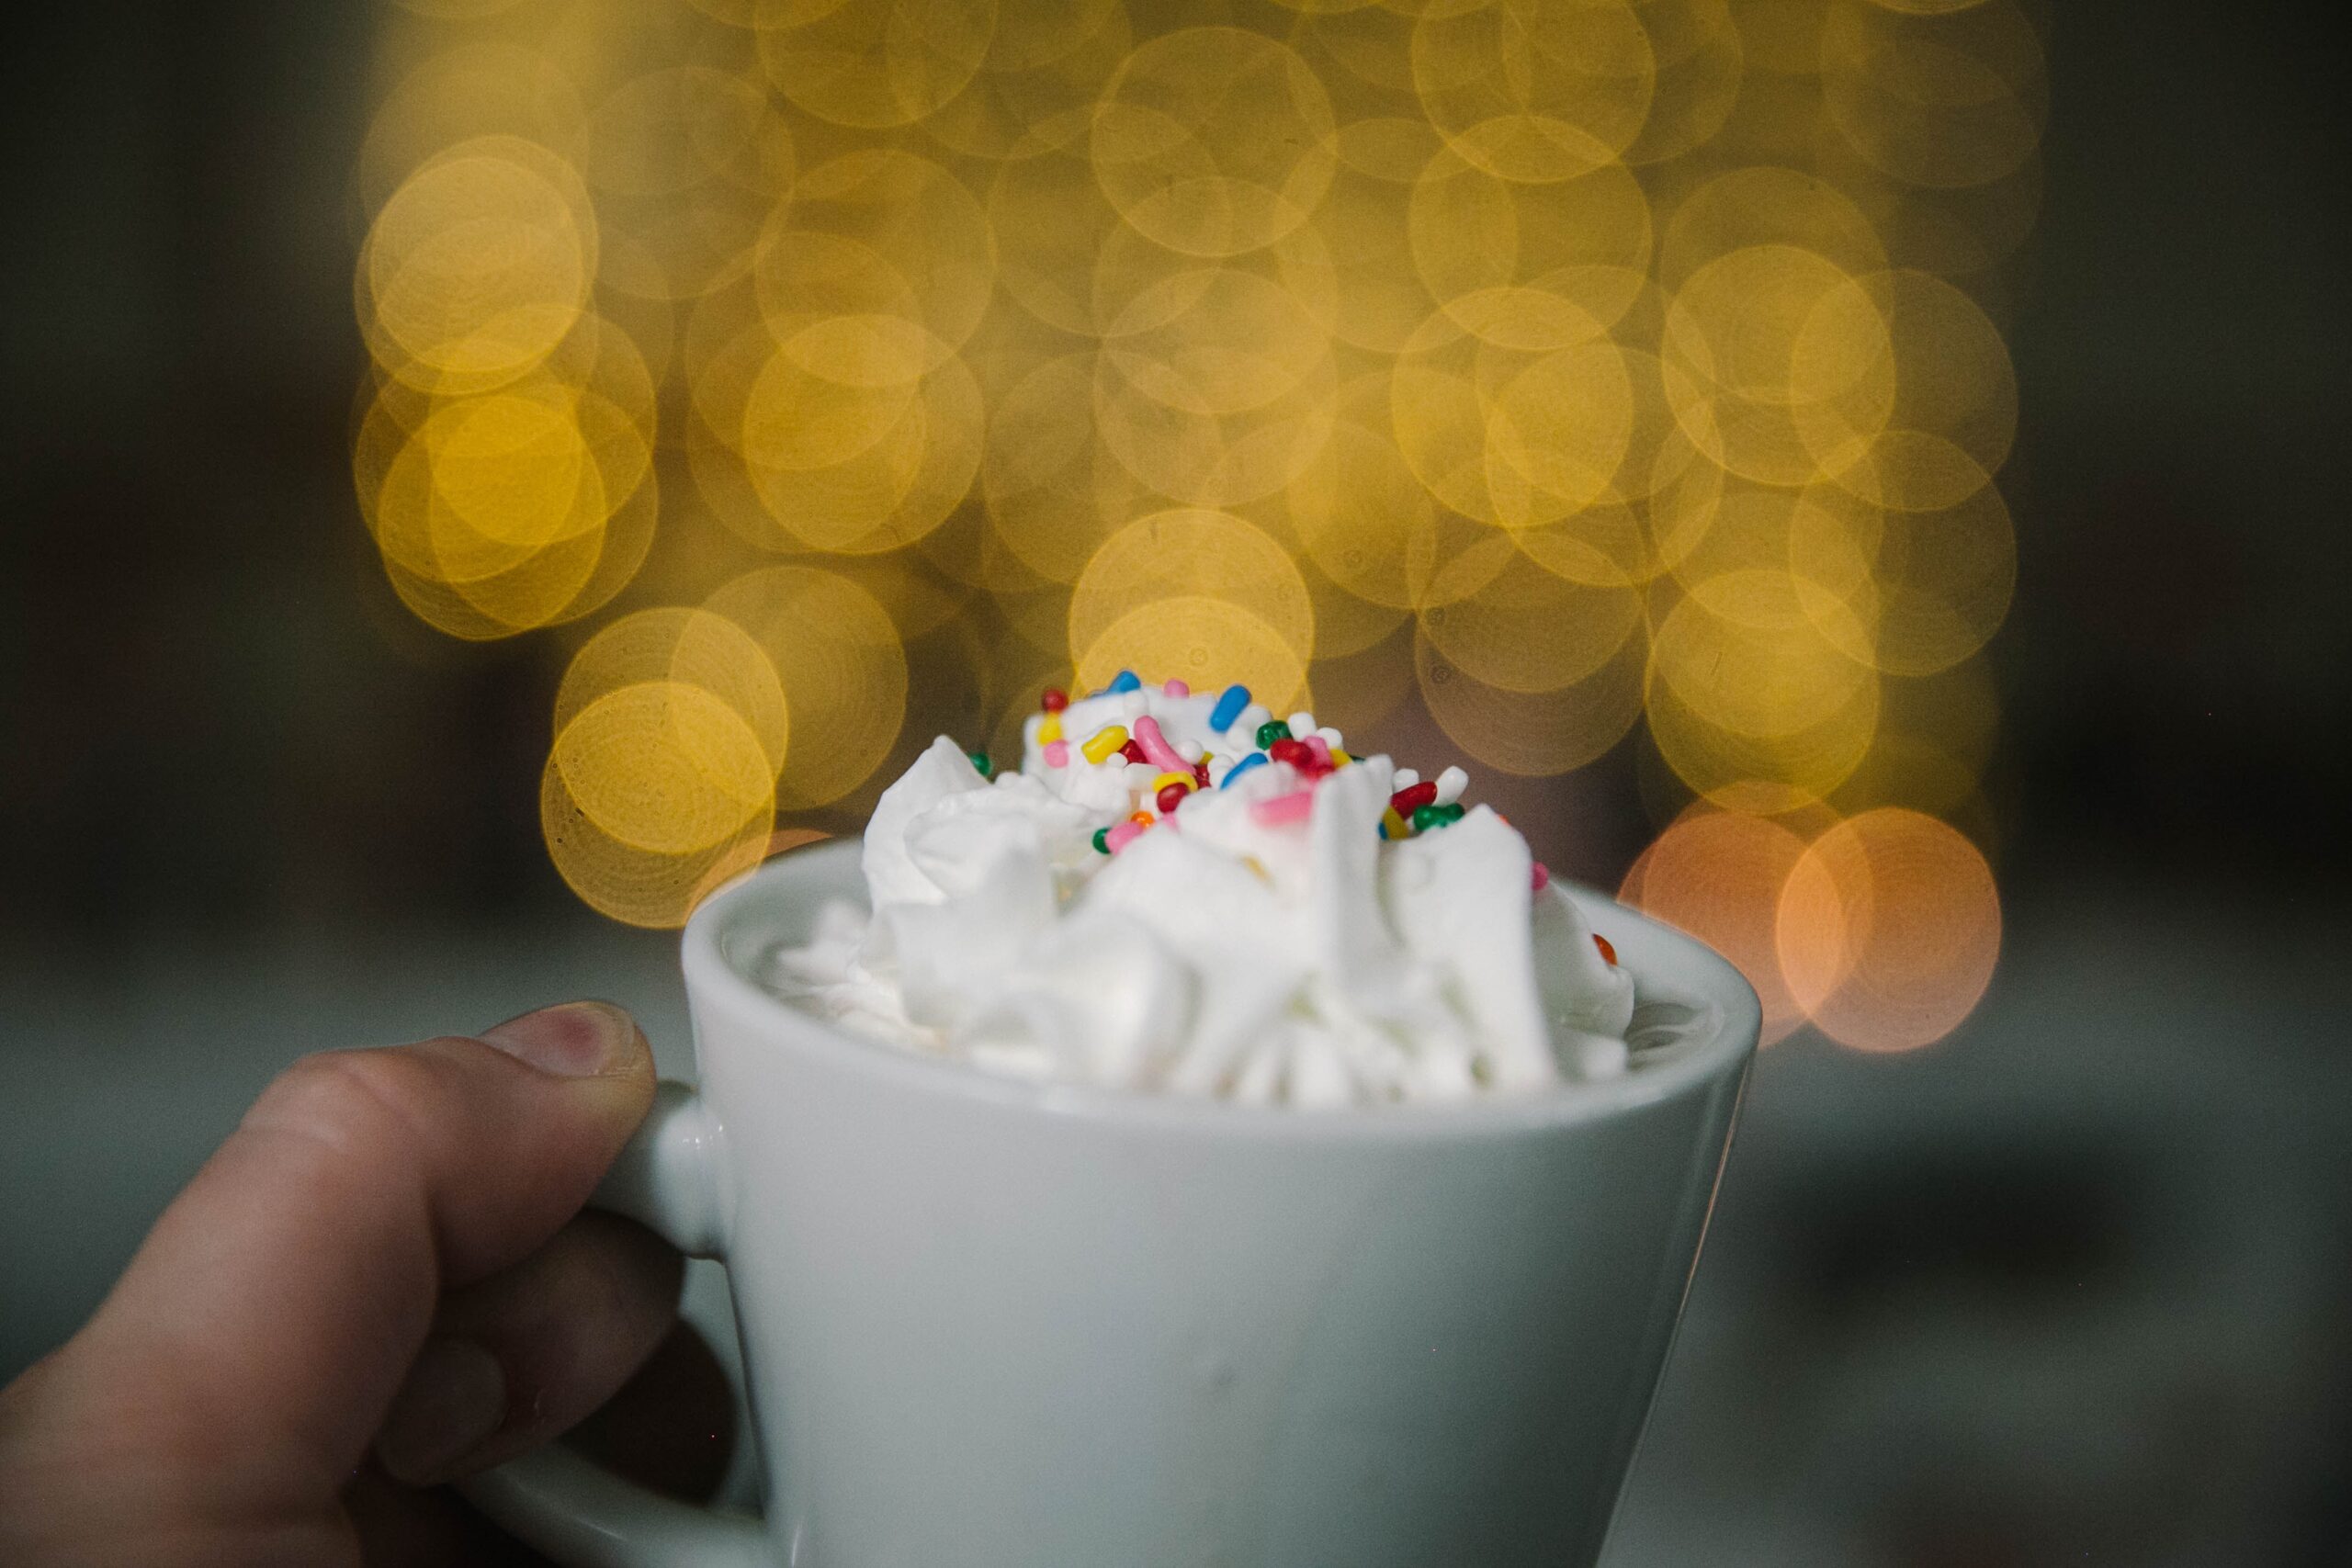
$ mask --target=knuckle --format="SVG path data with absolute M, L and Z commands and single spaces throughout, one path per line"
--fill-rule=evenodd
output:
M 246 1120 L 248 1127 L 304 1136 L 341 1155 L 390 1140 L 412 1144 L 429 1137 L 448 1106 L 449 1084 L 445 1065 L 428 1054 L 397 1048 L 317 1053 L 296 1061 L 267 1088 Z

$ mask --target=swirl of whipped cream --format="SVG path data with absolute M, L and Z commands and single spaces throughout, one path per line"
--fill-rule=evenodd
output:
M 771 953 L 764 980 L 774 992 L 870 1038 L 1029 1077 L 1306 1108 L 1520 1093 L 1624 1071 L 1632 980 L 1602 955 L 1578 909 L 1555 889 L 1532 889 L 1533 863 L 1523 838 L 1485 806 L 1449 825 L 1390 841 L 1380 828 L 1397 778 L 1387 757 L 1353 758 L 1325 773 L 1251 758 L 1262 707 L 1211 729 L 1216 699 L 1141 688 L 1073 701 L 1059 716 L 1060 746 L 1039 740 L 1046 714 L 1029 719 L 1022 770 L 989 780 L 955 743 L 941 738 L 880 797 L 862 843 L 871 913 L 830 905 L 810 944 Z M 1114 724 L 1206 768 L 1211 784 L 1186 794 L 1164 820 L 1102 853 L 1095 838 L 1151 800 L 1166 768 L 1081 748 Z

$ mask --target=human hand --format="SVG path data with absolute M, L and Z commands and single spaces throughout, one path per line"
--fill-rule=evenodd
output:
M 604 1003 L 576 1003 L 527 1014 L 472 1038 L 311 1055 L 283 1073 L 160 1219 L 89 1324 L 0 1393 L 0 1562 L 14 1565 L 331 1565 L 451 1559 L 447 1498 L 408 1489 L 492 1466 L 554 1436 L 606 1400 L 662 1339 L 674 1320 L 683 1261 L 646 1230 L 581 1206 L 651 1103 L 656 1081 L 648 1044 L 628 1014 Z

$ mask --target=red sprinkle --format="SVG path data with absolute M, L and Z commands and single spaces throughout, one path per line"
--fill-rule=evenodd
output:
M 1184 784 L 1172 782 L 1161 787 L 1155 796 L 1155 803 L 1160 814 L 1164 817 L 1173 815 L 1180 804 L 1191 791 Z
M 1414 810 L 1421 807 L 1436 804 L 1436 784 L 1432 781 L 1422 781 L 1394 793 L 1389 803 L 1399 816 L 1409 820 Z
M 1048 713 L 1060 713 L 1067 708 L 1069 702 L 1068 694 L 1062 689 L 1056 687 L 1046 687 L 1043 693 L 1041 702 L 1042 710 Z
M 1131 762 L 1147 762 L 1148 760 L 1139 743 L 1131 738 L 1120 747 L 1120 754 Z
M 1613 967 L 1619 964 L 1617 954 L 1613 946 L 1606 938 L 1596 932 L 1593 936 L 1593 941 L 1603 958 Z
M 1304 742 L 1293 738 L 1284 738 L 1274 741 L 1267 750 L 1270 761 L 1283 762 L 1301 769 L 1312 769 L 1314 765 L 1313 752 Z
M 1550 879 L 1548 869 L 1543 862 L 1532 862 L 1532 886 L 1534 891 L 1541 891 L 1546 887 Z
M 1204 759 L 1192 764 L 1192 771 L 1199 788 L 1205 789 L 1209 786 L 1210 776 L 1207 760 Z

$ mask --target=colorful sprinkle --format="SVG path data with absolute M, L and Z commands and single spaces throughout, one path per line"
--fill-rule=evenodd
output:
M 1596 931 L 1593 935 L 1593 940 L 1600 953 L 1606 962 L 1613 967 L 1618 965 L 1619 960 L 1613 945 L 1604 937 Z
M 1190 768 L 1161 772 L 1151 782 L 1150 787 L 1155 794 L 1172 784 L 1181 784 L 1189 790 L 1193 785 L 1193 775 Z
M 1131 737 L 1119 750 L 1122 756 L 1125 758 L 1129 764 L 1148 767 L 1151 765 L 1140 744 Z
M 1096 852 L 1106 855 L 1111 852 L 1106 839 L 1108 829 L 1097 829 L 1091 837 L 1091 844 Z
M 1192 794 L 1192 787 L 1188 780 L 1163 784 L 1155 794 L 1155 805 L 1162 817 L 1172 816 L 1187 795 Z
M 1236 683 L 1226 688 L 1210 713 L 1207 725 L 1214 733 L 1222 734 L 1228 730 L 1250 700 L 1248 687 Z
M 1390 807 L 1399 814 L 1407 817 L 1419 807 L 1436 803 L 1436 785 L 1430 782 L 1418 782 L 1397 790 L 1391 796 Z
M 1107 690 L 1112 693 L 1125 693 L 1137 691 L 1142 683 L 1132 670 L 1122 670 L 1114 677 Z
M 1063 768 L 1069 764 L 1069 750 L 1067 741 L 1057 739 L 1046 744 L 1043 750 L 1044 760 L 1049 767 Z
M 1409 835 L 1408 824 L 1393 806 L 1383 810 L 1380 827 L 1381 837 L 1392 840 L 1401 840 Z
M 1310 815 L 1313 802 L 1313 790 L 1300 790 L 1251 804 L 1252 818 L 1261 826 L 1277 826 L 1304 820 Z
M 1129 818 L 1114 825 L 1105 831 L 1103 839 L 1106 852 L 1115 854 L 1144 831 L 1144 828 Z
M 993 778 L 994 769 L 993 764 L 988 754 L 982 751 L 975 751 L 967 754 L 974 767 L 984 779 Z
M 1209 764 L 1205 758 L 1193 764 L 1192 773 L 1198 788 L 1204 789 L 1208 787 L 1210 781 L 1210 773 Z
M 1354 760 L 1352 755 L 1335 746 L 1331 748 L 1329 754 L 1334 768 L 1349 766 Z
M 1048 744 L 1064 739 L 1061 718 L 1057 715 L 1048 713 L 1040 722 L 1037 733 L 1037 739 L 1041 744 Z
M 1311 754 L 1317 766 L 1325 771 L 1335 769 L 1337 764 L 1333 760 L 1330 746 L 1322 735 L 1317 733 L 1307 735 L 1301 742 Z
M 1260 750 L 1268 750 L 1276 741 L 1290 739 L 1292 732 L 1288 725 L 1280 719 L 1271 719 L 1258 727 L 1255 736 L 1255 743 Z
M 1537 861 L 1532 864 L 1532 889 L 1539 893 L 1547 887 L 1550 879 L 1548 869 L 1544 863 Z
M 1059 714 L 1067 708 L 1069 700 L 1066 692 L 1059 688 L 1049 686 L 1043 691 L 1040 706 L 1046 714 Z
M 1143 759 L 1159 768 L 1174 773 L 1189 773 L 1189 764 L 1169 743 L 1156 718 L 1147 715 L 1135 719 L 1134 739 L 1143 754 Z
M 1114 753 L 1118 751 L 1128 742 L 1128 734 L 1125 727 L 1115 724 L 1102 728 L 1082 744 L 1081 750 L 1089 762 L 1101 763 Z
M 1263 751 L 1252 753 L 1238 761 L 1226 773 L 1219 788 L 1229 788 L 1237 781 L 1251 770 L 1266 763 L 1269 759 Z
M 1450 825 L 1464 816 L 1464 809 L 1456 804 L 1439 803 L 1417 807 L 1411 815 L 1410 821 L 1416 832 L 1427 831 L 1434 828 Z
M 1303 769 L 1312 768 L 1315 764 L 1314 754 L 1306 743 L 1284 736 L 1275 739 L 1265 749 L 1271 761 Z
M 1177 698 L 1190 697 L 1191 694 L 1190 686 L 1186 682 L 1177 679 L 1170 679 L 1163 683 L 1163 691 L 1166 695 Z

